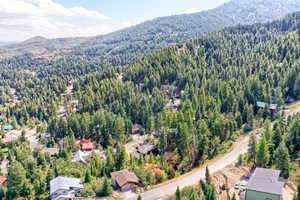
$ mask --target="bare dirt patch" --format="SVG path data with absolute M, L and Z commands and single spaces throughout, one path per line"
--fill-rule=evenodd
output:
M 239 195 L 242 191 L 238 189 L 235 189 L 235 184 L 238 184 L 249 179 L 250 175 L 250 166 L 245 166 L 237 167 L 233 165 L 229 165 L 222 170 L 217 172 L 212 175 L 213 183 L 215 184 L 217 191 L 219 195 L 219 200 L 228 200 L 228 194 L 231 198 L 235 193 L 237 198 L 237 200 Z

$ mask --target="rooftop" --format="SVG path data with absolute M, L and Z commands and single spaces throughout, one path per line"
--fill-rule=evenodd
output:
M 15 128 L 11 125 L 5 125 L 4 128 L 4 130 L 11 130 Z
M 121 187 L 127 184 L 128 183 L 132 183 L 137 184 L 139 183 L 139 179 L 137 177 L 134 173 L 130 172 L 126 169 L 123 170 L 114 172 L 111 173 L 112 180 L 113 179 L 117 183 L 119 187 Z
M 246 187 L 247 190 L 253 190 L 258 192 L 262 192 L 271 194 L 282 195 L 284 183 L 278 181 L 280 173 L 280 171 L 279 170 L 260 168 L 256 168 L 248 183 Z
M 59 149 L 57 148 L 46 148 L 42 149 L 42 152 L 46 154 L 47 154 L 47 153 L 51 155 L 51 156 L 56 155 L 59 153 Z
M 7 180 L 8 179 L 2 176 L 0 176 L 0 185 L 4 184 Z
M 156 148 L 156 146 L 151 144 L 145 144 L 143 145 L 138 147 L 137 150 L 139 153 L 143 154 L 147 154 L 152 151 Z
M 75 178 L 68 178 L 59 176 L 54 179 L 53 178 L 50 182 L 50 193 L 51 195 L 57 191 L 60 190 L 71 190 L 73 188 L 83 189 L 84 187 L 81 181 L 81 179 Z
M 258 101 L 256 104 L 259 108 L 265 108 L 267 104 L 268 103 Z M 273 110 L 277 109 L 277 104 L 270 104 L 269 107 L 269 109 L 273 109 Z

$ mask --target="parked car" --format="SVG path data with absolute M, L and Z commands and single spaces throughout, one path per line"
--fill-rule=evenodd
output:
M 246 190 L 246 188 L 247 182 L 245 181 L 243 181 L 240 183 L 235 184 L 234 188 L 237 189 L 242 190 Z
M 237 189 L 241 188 L 240 187 L 240 184 L 238 183 L 236 184 L 235 184 L 234 188 Z

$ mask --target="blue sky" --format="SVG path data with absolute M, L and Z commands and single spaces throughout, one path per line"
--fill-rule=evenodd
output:
M 86 8 L 90 10 L 96 10 L 105 15 L 111 17 L 115 21 L 127 21 L 133 23 L 138 23 L 150 19 L 162 16 L 166 16 L 180 13 L 205 10 L 216 7 L 229 0 L 55 0 L 55 2 L 62 4 L 67 7 L 81 6 Z
M 198 12 L 204 10 L 210 9 L 218 6 L 230 0 L 0 0 L 0 41 L 21 41 L 36 36 L 41 36 L 49 38 L 85 36 L 90 36 L 108 33 L 120 29 L 140 23 L 144 21 L 158 17 L 178 14 Z

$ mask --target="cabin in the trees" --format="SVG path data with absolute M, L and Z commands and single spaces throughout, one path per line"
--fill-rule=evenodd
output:
M 50 156 L 54 156 L 58 155 L 59 151 L 59 149 L 57 148 L 43 148 L 41 152 L 45 154 L 49 154 Z
M 181 103 L 181 99 L 179 98 L 177 98 L 173 97 L 175 98 L 170 98 L 168 102 L 165 106 L 164 108 L 170 110 L 172 110 L 174 112 L 178 111 L 178 109 Z
M 246 184 L 246 189 L 245 200 L 282 200 L 282 198 L 284 183 L 279 181 L 278 178 L 279 180 L 280 171 L 278 170 L 269 169 L 261 168 L 256 168 L 247 185 Z
M 93 142 L 89 139 L 83 139 L 79 141 L 77 141 L 77 144 L 79 144 L 82 151 L 92 151 L 95 147 Z
M 156 153 L 157 149 L 158 148 L 154 145 L 150 144 L 145 144 L 137 147 L 137 152 L 140 154 L 146 155 L 151 153 L 153 153 L 151 152 Z
M 9 131 L 14 129 L 14 126 L 10 124 L 6 125 L 2 128 L 6 131 Z
M 84 187 L 81 180 L 82 179 L 72 178 L 63 177 L 60 176 L 50 181 L 50 190 L 51 200 L 69 199 L 73 199 L 74 198 L 76 194 L 80 193 L 84 188 Z
M 268 104 L 264 102 L 258 101 L 257 103 L 256 101 L 256 106 L 258 110 L 261 109 L 263 109 L 267 106 L 269 106 L 269 111 L 273 116 L 277 114 L 278 111 L 277 104 Z
M 138 185 L 139 185 L 139 180 L 137 176 L 134 173 L 130 172 L 126 169 L 123 170 L 114 172 L 111 173 L 112 181 L 113 185 L 118 189 L 119 189 L 124 192 L 132 190 L 133 186 Z
M 162 90 L 160 91 L 162 91 L 169 96 L 173 96 L 174 92 L 175 94 L 176 88 L 176 87 L 172 85 L 162 85 L 160 89 Z
M 136 124 L 132 126 L 132 134 L 137 134 L 141 132 L 141 131 L 144 127 L 138 124 Z
M 0 185 L 4 185 L 6 183 L 7 179 L 6 177 L 0 176 Z

